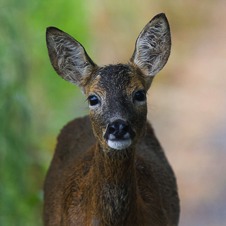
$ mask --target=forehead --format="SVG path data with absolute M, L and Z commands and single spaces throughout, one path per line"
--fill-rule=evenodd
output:
M 90 91 L 98 89 L 98 90 L 103 91 L 110 92 L 108 93 L 124 91 L 131 92 L 135 89 L 144 88 L 144 82 L 142 79 L 134 69 L 128 65 L 119 64 L 117 65 L 110 65 L 100 68 L 96 73 L 95 79 L 91 82 L 90 87 Z

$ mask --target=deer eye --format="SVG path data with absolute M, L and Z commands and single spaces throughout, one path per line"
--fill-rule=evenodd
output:
M 133 99 L 134 101 L 141 102 L 146 101 L 146 92 L 144 90 L 140 90 L 136 92 L 135 93 Z
M 90 106 L 95 106 L 100 103 L 100 102 L 99 98 L 95 95 L 90 95 L 87 99 L 89 103 Z

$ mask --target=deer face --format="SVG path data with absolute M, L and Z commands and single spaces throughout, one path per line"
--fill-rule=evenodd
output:
M 47 45 L 51 62 L 54 68 L 61 77 L 81 87 L 87 98 L 89 105 L 91 122 L 95 136 L 97 137 L 104 150 L 114 149 L 118 150 L 125 149 L 135 144 L 137 140 L 142 134 L 145 126 L 147 111 L 146 94 L 156 73 L 160 71 L 167 61 L 170 53 L 171 40 L 170 39 L 170 32 L 168 22 L 164 14 L 159 14 L 152 19 L 145 27 L 140 34 L 136 42 L 134 54 L 128 64 L 109 65 L 104 67 L 99 67 L 90 59 L 82 45 L 67 34 L 56 28 L 47 28 Z
M 146 121 L 147 108 L 145 82 L 141 75 L 140 76 L 133 66 L 120 64 L 118 65 L 112 65 L 101 68 L 98 69 L 94 76 L 94 78 L 87 86 L 85 90 L 89 104 L 90 112 L 90 116 L 94 132 L 105 150 L 111 148 L 119 150 L 127 148 L 135 142 L 142 133 L 142 129 Z

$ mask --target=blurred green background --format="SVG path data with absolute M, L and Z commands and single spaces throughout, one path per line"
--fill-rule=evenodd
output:
M 76 103 L 80 102 L 84 106 L 83 100 L 80 100 L 79 96 L 75 99 L 78 92 L 72 85 L 64 83 L 62 79 L 58 79 L 50 65 L 45 43 L 45 29 L 49 26 L 57 26 L 76 34 L 77 38 L 87 45 L 89 35 L 87 27 L 87 13 L 82 0 L 72 1 L 66 1 L 60 0 L 54 1 L 50 0 L 44 1 L 41 0 L 33 1 L 2 0 L 0 4 L 0 225 L 5 226 L 18 225 L 41 225 L 42 192 L 43 180 L 52 155 L 57 134 L 63 125 L 72 118 L 83 114 L 86 109 L 82 107 L 78 108 Z
M 55 73 L 50 64 L 45 43 L 45 31 L 47 26 L 55 26 L 69 33 L 82 43 L 93 60 L 99 64 L 126 62 L 132 54 L 136 38 L 143 27 L 155 14 L 162 12 L 166 13 L 171 25 L 173 45 L 171 57 L 166 67 L 155 80 L 149 97 L 151 105 L 148 117 L 152 119 L 158 135 L 164 146 L 178 178 L 179 190 L 182 202 L 181 225 L 186 226 L 221 226 L 226 218 L 226 198 L 225 194 L 226 182 L 222 174 L 226 169 L 224 161 L 226 145 L 225 138 L 226 133 L 225 124 L 226 107 L 224 103 L 226 79 L 220 75 L 226 74 L 225 62 L 226 56 L 225 42 L 226 32 L 224 24 L 226 12 L 226 8 L 223 0 L 212 1 L 152 0 L 115 1 L 99 0 L 39 0 L 33 1 L 1 0 L 0 5 L 0 226 L 37 226 L 42 225 L 42 215 L 43 195 L 42 188 L 45 175 L 51 160 L 59 131 L 68 121 L 88 112 L 85 99 L 81 94 L 79 89 L 64 81 Z

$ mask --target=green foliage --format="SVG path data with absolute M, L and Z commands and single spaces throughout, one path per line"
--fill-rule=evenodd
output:
M 87 29 L 84 4 L 82 0 L 56 1 L 49 0 L 43 1 L 39 0 L 35 1 L 30 1 L 2 0 L 0 11 L 0 116 L 0 225 L 9 226 L 42 225 L 42 186 L 45 174 L 50 158 L 52 154 L 56 135 L 63 124 L 74 117 L 83 114 L 85 110 L 77 89 L 60 79 L 56 79 L 55 73 L 50 65 L 46 49 L 45 40 L 45 30 L 47 26 L 56 26 L 63 29 L 69 33 L 77 32 L 76 38 L 87 43 Z M 72 100 L 77 100 L 78 103 L 71 106 Z

